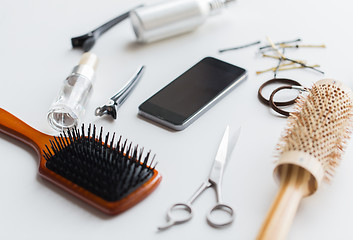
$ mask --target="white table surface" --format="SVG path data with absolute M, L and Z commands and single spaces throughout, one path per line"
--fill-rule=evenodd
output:
M 250 240 L 255 238 L 278 188 L 272 176 L 275 148 L 287 120 L 280 117 L 259 102 L 257 98 L 258 86 L 272 77 L 272 73 L 256 75 L 255 71 L 274 66 L 276 61 L 265 59 L 256 54 L 256 47 L 219 54 L 219 49 L 240 45 L 258 40 L 265 42 L 267 36 L 276 41 L 300 38 L 307 44 L 327 44 L 327 49 L 300 49 L 286 52 L 293 58 L 304 59 L 313 64 L 320 64 L 325 76 L 310 70 L 299 70 L 280 72 L 278 76 L 296 79 L 307 86 L 323 77 L 336 78 L 353 88 L 352 61 L 352 49 L 353 37 L 351 25 L 353 18 L 351 1 L 303 0 L 292 1 L 274 0 L 239 0 L 222 14 L 211 18 L 195 32 L 146 45 L 137 45 L 130 23 L 126 21 L 105 34 L 98 42 L 92 51 L 98 55 L 100 64 L 97 72 L 98 76 L 83 122 L 96 124 L 111 132 L 116 132 L 157 154 L 158 169 L 164 177 L 162 183 L 147 199 L 131 209 L 115 217 L 108 217 L 37 176 L 37 156 L 29 147 L 1 134 L 0 139 L 1 164 L 0 171 L 0 239 L 200 239 L 233 239 Z M 77 63 L 82 52 L 71 48 L 70 38 L 85 33 L 99 25 L 141 2 L 136 0 L 96 1 L 46 1 L 42 0 L 24 1 L 3 0 L 0 9 L 0 64 L 1 68 L 0 107 L 9 111 L 40 131 L 52 134 L 56 133 L 47 125 L 46 114 L 63 81 Z M 247 81 L 240 85 L 193 124 L 183 131 L 172 132 L 137 117 L 137 108 L 142 102 L 205 56 L 212 56 L 245 68 L 250 72 Z M 332 182 L 323 186 L 312 197 L 302 200 L 288 238 L 306 240 L 352 239 L 353 193 L 353 144 L 349 143 L 341 163 Z M 189 222 L 158 233 L 157 226 L 165 223 L 165 212 L 172 203 L 187 200 L 208 174 L 222 133 L 228 123 L 232 129 L 242 126 L 240 138 L 226 169 L 223 186 L 224 200 L 235 208 L 237 216 L 233 225 L 224 229 L 214 229 L 205 222 L 205 213 L 215 202 L 214 192 L 210 190 L 194 203 L 195 217 Z M 116 122 L 98 118 L 92 112 L 118 91 L 141 63 L 147 65 L 146 72 L 138 86 L 119 111 L 119 118 Z

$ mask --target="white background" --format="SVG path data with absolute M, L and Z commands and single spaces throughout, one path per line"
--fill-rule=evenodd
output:
M 266 35 L 277 41 L 301 38 L 305 44 L 327 44 L 327 49 L 304 49 L 287 51 L 289 57 L 307 60 L 309 64 L 320 64 L 325 76 L 310 70 L 298 70 L 282 72 L 277 76 L 296 79 L 307 86 L 324 77 L 335 78 L 353 88 L 352 63 L 352 49 L 353 37 L 351 25 L 353 18 L 351 1 L 301 0 L 238 0 L 222 14 L 211 18 L 195 32 L 150 44 L 142 45 L 135 43 L 135 37 L 129 22 L 124 22 L 105 34 L 93 49 L 100 59 L 97 79 L 83 122 L 96 124 L 111 132 L 116 132 L 157 154 L 158 169 L 163 176 L 163 181 L 153 194 L 133 208 L 115 217 L 108 217 L 37 176 L 37 157 L 32 149 L 4 135 L 0 134 L 0 239 L 205 239 L 233 239 L 250 240 L 255 238 L 278 187 L 272 178 L 273 164 L 276 145 L 287 121 L 260 103 L 257 98 L 258 87 L 274 75 L 270 73 L 256 75 L 256 71 L 275 66 L 277 61 L 263 58 L 256 54 L 257 47 L 219 54 L 217 50 L 260 40 L 265 44 Z M 40 131 L 51 134 L 55 133 L 46 122 L 46 114 L 63 81 L 77 63 L 82 52 L 71 48 L 70 38 L 87 32 L 99 25 L 141 2 L 134 0 L 98 1 L 68 0 L 46 1 L 42 0 L 22 1 L 2 0 L 0 10 L 0 29 L 1 33 L 0 50 L 0 107 L 9 111 Z M 138 105 L 201 59 L 207 56 L 216 57 L 247 69 L 249 73 L 249 78 L 184 131 L 174 132 L 150 123 L 137 116 Z M 333 180 L 329 185 L 324 185 L 312 196 L 302 201 L 295 219 L 288 239 L 313 240 L 352 239 L 353 191 L 353 145 L 349 143 L 346 152 Z M 215 201 L 214 191 L 210 190 L 194 203 L 195 216 L 190 222 L 172 228 L 167 231 L 158 233 L 156 227 L 165 223 L 165 211 L 173 203 L 187 200 L 208 174 L 222 133 L 228 123 L 232 129 L 242 126 L 241 136 L 225 171 L 223 187 L 224 200 L 236 209 L 237 216 L 233 225 L 221 230 L 210 227 L 205 220 L 205 214 Z M 141 63 L 147 66 L 145 75 L 120 110 L 118 121 L 96 118 L 92 112 L 118 91 Z

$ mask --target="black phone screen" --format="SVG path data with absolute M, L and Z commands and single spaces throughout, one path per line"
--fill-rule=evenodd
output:
M 211 102 L 226 89 L 247 72 L 245 69 L 241 68 L 211 57 L 206 57 L 173 81 L 150 98 L 139 107 L 140 111 L 144 112 L 148 114 L 169 122 L 175 125 L 182 125 L 185 121 Z

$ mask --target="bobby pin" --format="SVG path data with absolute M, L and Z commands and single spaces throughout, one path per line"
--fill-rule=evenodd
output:
M 311 66 L 309 66 L 305 64 L 300 61 L 295 60 L 285 57 L 279 50 L 268 36 L 267 38 L 268 42 L 269 42 L 272 47 L 272 48 L 280 57 L 281 58 L 284 60 L 289 61 L 296 63 L 300 65 L 304 68 L 309 68 L 316 71 L 322 73 L 320 74 L 324 74 L 324 72 L 320 70 L 315 67 Z
M 285 41 L 274 43 L 274 45 L 278 45 L 292 43 L 299 42 L 302 40 L 299 38 L 294 40 L 289 41 Z M 259 48 L 260 51 L 265 49 L 272 48 L 272 45 L 267 45 Z
M 257 73 L 258 75 L 269 71 L 274 71 L 272 72 L 280 71 L 281 67 L 288 66 L 295 64 L 295 63 L 290 62 L 292 63 L 282 64 L 277 65 L 279 66 L 269 68 L 261 71 L 256 71 L 256 75 Z
M 244 45 L 236 47 L 224 49 L 219 50 L 219 53 L 226 52 L 224 51 L 236 50 L 248 47 L 262 43 L 260 42 L 262 41 L 258 41 Z
M 275 69 L 274 71 L 273 69 L 274 77 L 275 78 L 277 78 L 277 74 L 279 70 L 279 67 L 280 69 L 281 65 L 284 65 L 282 57 L 281 59 L 280 57 L 277 65 Z M 284 56 L 285 52 L 285 49 L 282 49 L 282 53 Z
M 280 44 L 279 47 L 282 48 L 326 48 L 326 45 L 322 44 L 323 45 L 301 45 L 295 44 L 297 45 Z
M 286 60 L 281 57 L 277 56 L 276 56 L 265 54 L 264 54 L 261 56 L 280 60 Z M 291 61 L 293 64 L 297 62 L 299 63 L 301 63 L 305 64 L 307 62 L 299 60 L 298 60 L 295 60 Z M 296 62 L 292 62 L 295 61 L 296 61 Z
M 276 72 L 277 71 L 281 71 L 297 69 L 306 68 L 313 68 L 320 67 L 320 65 L 310 65 L 312 66 L 305 65 L 305 67 L 303 66 L 298 66 L 286 67 L 284 66 L 289 66 L 294 64 L 296 63 L 289 63 L 287 64 L 281 64 L 280 67 L 274 67 L 264 70 L 255 72 L 257 73 L 255 74 L 260 74 L 270 71 Z
M 280 57 L 284 60 L 285 56 L 284 58 L 284 54 L 282 54 L 276 46 L 268 36 L 266 38 L 268 42 L 269 42 L 272 49 L 276 52 L 277 52 Z
M 310 66 L 305 64 L 300 61 L 295 61 L 297 60 L 290 59 L 286 57 L 284 58 L 283 59 L 283 60 L 292 61 L 290 62 L 296 63 L 300 65 L 301 65 L 302 68 L 308 68 L 318 72 L 322 74 L 324 74 L 324 72 L 316 68 L 317 67 L 320 65 L 316 65 Z

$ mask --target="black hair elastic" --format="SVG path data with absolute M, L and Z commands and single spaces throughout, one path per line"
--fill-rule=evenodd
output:
M 276 83 L 284 83 L 289 85 L 302 86 L 300 83 L 294 80 L 283 78 L 275 78 L 270 80 L 269 80 L 262 84 L 259 89 L 258 92 L 258 97 L 261 102 L 266 105 L 270 106 L 269 100 L 265 99 L 262 94 L 262 91 L 265 86 Z M 287 106 L 295 103 L 296 98 L 289 101 L 279 102 L 273 102 L 278 106 Z
M 290 114 L 290 112 L 282 110 L 283 109 L 278 108 L 277 104 L 273 100 L 275 94 L 281 90 L 286 89 L 296 89 L 300 91 L 304 91 L 307 89 L 301 86 L 283 86 L 274 90 L 271 94 L 269 100 L 269 105 L 272 109 L 278 113 L 288 117 Z
M 286 106 L 294 104 L 297 98 L 297 97 L 291 100 L 282 102 L 274 101 L 273 100 L 274 95 L 279 91 L 285 88 L 289 88 L 290 89 L 294 88 L 294 86 L 298 86 L 300 89 L 304 89 L 300 83 L 294 80 L 283 78 L 276 78 L 269 80 L 262 84 L 259 89 L 258 92 L 258 97 L 261 102 L 266 105 L 271 107 L 272 109 L 281 114 L 285 116 L 289 116 L 289 112 L 287 112 L 278 108 L 278 106 Z M 282 87 L 280 87 L 274 90 L 271 95 L 269 100 L 263 97 L 262 92 L 263 88 L 268 85 L 272 84 L 276 84 L 274 83 L 280 83 L 289 84 Z

